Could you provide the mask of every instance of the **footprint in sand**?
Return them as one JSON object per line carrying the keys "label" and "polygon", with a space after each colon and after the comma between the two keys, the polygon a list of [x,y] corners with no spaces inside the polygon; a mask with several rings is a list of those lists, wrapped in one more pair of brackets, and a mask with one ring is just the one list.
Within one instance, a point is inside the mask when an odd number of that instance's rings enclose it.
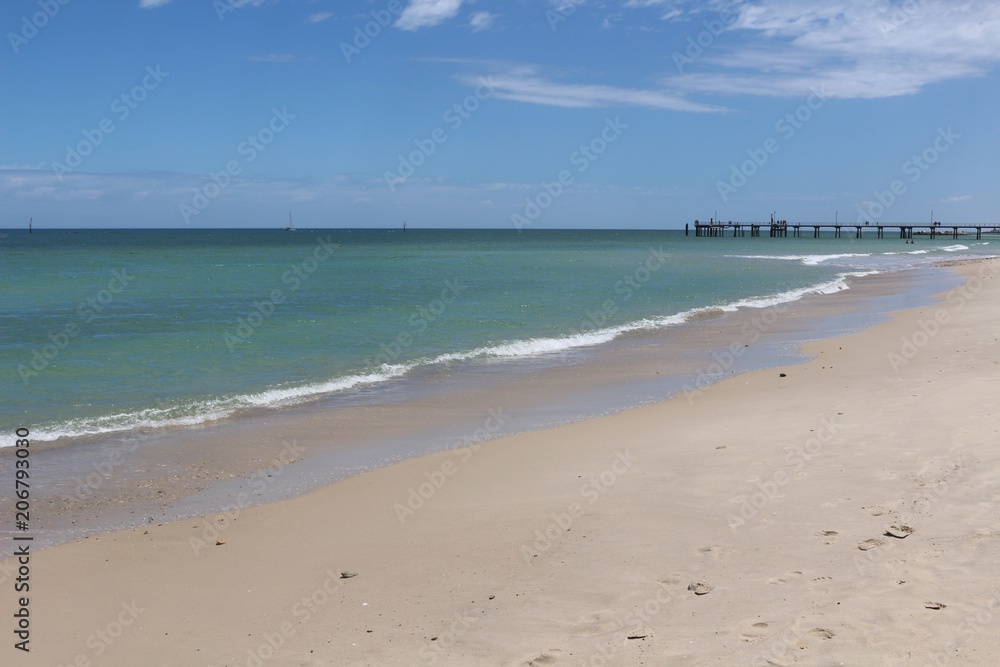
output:
{"label": "footprint in sand", "polygon": [[714,587],[703,582],[693,582],[687,586],[687,590],[693,592],[697,596],[702,596],[706,595],[712,591]]}
{"label": "footprint in sand", "polygon": [[873,549],[880,547],[885,544],[883,539],[877,538],[871,538],[873,539],[868,539],[858,544],[858,549],[865,551]]}
{"label": "footprint in sand", "polygon": [[780,577],[773,577],[768,579],[768,583],[774,585],[787,583],[804,574],[800,571],[793,571]]}
{"label": "footprint in sand", "polygon": [[658,579],[658,584],[659,584],[665,587],[680,585],[683,581],[683,577],[677,574],[674,574]]}
{"label": "footprint in sand", "polygon": [[735,549],[720,546],[718,545],[712,545],[710,546],[704,546],[697,549],[697,552],[702,555],[710,555],[717,560],[725,557],[732,553]]}
{"label": "footprint in sand", "polygon": [[611,610],[599,610],[581,616],[581,623],[574,628],[579,635],[596,635],[614,631],[622,628],[622,623],[616,618]]}
{"label": "footprint in sand", "polygon": [[894,524],[887,528],[884,534],[898,539],[904,539],[915,532],[914,528],[906,524]]}
{"label": "footprint in sand", "polygon": [[825,594],[829,592],[829,586],[833,581],[832,577],[824,576],[814,578],[808,583],[807,588],[810,592],[820,594]]}
{"label": "footprint in sand", "polygon": [[817,627],[810,629],[808,633],[823,640],[827,640],[833,638],[836,634],[831,630]]}
{"label": "footprint in sand", "polygon": [[867,510],[870,515],[875,516],[880,516],[884,514],[886,510],[882,506],[876,505],[865,507],[863,509]]}
{"label": "footprint in sand", "polygon": [[740,640],[744,642],[754,644],[759,643],[767,639],[770,634],[767,623],[763,622],[759,622],[753,624],[750,628],[740,634]]}
{"label": "footprint in sand", "polygon": [[840,541],[840,539],[838,531],[832,530],[823,530],[814,534],[825,544],[834,544]]}
{"label": "footprint in sand", "polygon": [[527,662],[528,667],[541,667],[545,665],[551,665],[556,663],[561,653],[561,651],[557,649],[549,649]]}

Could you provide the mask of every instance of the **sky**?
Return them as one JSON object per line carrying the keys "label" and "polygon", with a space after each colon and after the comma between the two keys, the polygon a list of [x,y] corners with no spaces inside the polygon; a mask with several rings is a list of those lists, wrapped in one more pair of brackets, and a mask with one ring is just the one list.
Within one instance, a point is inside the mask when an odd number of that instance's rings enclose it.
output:
{"label": "sky", "polygon": [[696,219],[833,221],[999,224],[1000,3],[989,0],[747,0],[4,0],[0,13],[0,228],[89,228],[282,227],[293,214],[296,227],[518,228],[679,229]]}

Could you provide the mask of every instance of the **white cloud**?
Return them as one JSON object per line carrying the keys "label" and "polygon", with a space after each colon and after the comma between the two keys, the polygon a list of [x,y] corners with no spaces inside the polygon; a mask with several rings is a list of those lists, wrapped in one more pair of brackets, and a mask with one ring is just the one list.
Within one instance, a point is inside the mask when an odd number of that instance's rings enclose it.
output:
{"label": "white cloud", "polygon": [[150,9],[160,7],[170,3],[173,0],[140,0],[139,7],[145,9]]}
{"label": "white cloud", "polygon": [[[499,72],[493,72],[486,78],[493,87],[493,96],[497,98],[544,105],[574,108],[590,108],[632,106],[691,112],[721,112],[727,110],[718,106],[693,102],[679,95],[662,90],[648,90],[596,84],[561,83],[541,75],[534,66],[518,66]],[[471,85],[480,85],[484,77],[465,76],[461,79]]]}
{"label": "white cloud", "polygon": [[469,24],[473,32],[477,32],[491,28],[498,15],[485,11],[473,13]]}
{"label": "white cloud", "polygon": [[[876,98],[912,94],[933,83],[982,75],[1000,61],[1000,5],[990,0],[899,2],[887,0],[793,0],[770,0],[766,3],[729,5],[729,13],[714,25],[723,27],[714,34],[705,26],[702,53],[680,51],[673,54],[691,58],[678,64],[682,74],[664,77],[663,86],[684,94],[798,96],[823,85],[833,98]],[[629,6],[660,4],[653,0],[630,0]]]}
{"label": "white cloud", "polygon": [[963,195],[961,196],[955,196],[946,198],[941,200],[944,203],[959,203],[969,201],[974,198],[970,195]]}
{"label": "white cloud", "polygon": [[457,15],[464,0],[411,0],[410,4],[404,10],[394,25],[398,28],[406,30],[417,30],[422,28],[435,26]]}
{"label": "white cloud", "polygon": [[[625,0],[619,5],[629,11],[657,10],[661,19],[679,27],[669,42],[675,51],[662,54],[674,63],[676,71],[665,74],[648,89],[622,89],[617,86],[550,82],[533,73],[508,76],[500,96],[522,101],[560,106],[609,106],[617,103],[687,111],[719,111],[719,107],[696,100],[708,96],[741,96],[806,97],[816,90],[833,99],[871,99],[913,94],[935,83],[985,75],[1000,62],[1000,4],[990,0],[965,0],[959,3],[942,0],[754,0]],[[583,0],[549,0],[552,5],[577,5]],[[604,28],[616,25],[605,20]]]}
{"label": "white cloud", "polygon": [[308,18],[309,23],[319,23],[324,21],[334,16],[334,12],[320,12],[318,13],[312,13]]}

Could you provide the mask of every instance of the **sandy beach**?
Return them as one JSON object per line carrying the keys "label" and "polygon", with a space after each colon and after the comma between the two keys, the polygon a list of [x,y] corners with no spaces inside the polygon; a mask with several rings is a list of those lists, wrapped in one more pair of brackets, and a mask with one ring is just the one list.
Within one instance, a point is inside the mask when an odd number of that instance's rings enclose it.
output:
{"label": "sandy beach", "polygon": [[[959,272],[962,282],[933,305],[900,312],[860,334],[809,343],[807,363],[746,373],[644,408],[404,461],[277,503],[91,537],[31,554],[31,653],[13,650],[16,562],[3,560],[0,614],[8,625],[4,665],[295,665],[994,665],[1000,658],[995,636],[1000,624],[1000,526],[997,520],[1000,423],[1000,260],[937,269]],[[484,414],[483,429],[504,418],[504,405]]]}

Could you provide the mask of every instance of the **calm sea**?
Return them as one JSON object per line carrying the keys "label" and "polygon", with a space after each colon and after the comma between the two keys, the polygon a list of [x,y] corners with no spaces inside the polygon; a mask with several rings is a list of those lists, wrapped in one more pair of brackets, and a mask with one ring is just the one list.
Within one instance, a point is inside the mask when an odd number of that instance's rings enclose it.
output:
{"label": "calm sea", "polygon": [[474,374],[477,360],[553,355],[603,344],[632,330],[668,330],[707,309],[757,308],[844,288],[847,276],[907,269],[942,259],[991,254],[990,241],[920,239],[911,246],[898,239],[695,239],[680,232],[372,230],[82,230],[10,231],[0,241],[0,420],[3,433],[27,425],[36,440],[125,431],[142,427],[193,424],[230,417],[251,409],[289,405],[344,392],[376,392],[389,381],[429,366],[449,364]]}

